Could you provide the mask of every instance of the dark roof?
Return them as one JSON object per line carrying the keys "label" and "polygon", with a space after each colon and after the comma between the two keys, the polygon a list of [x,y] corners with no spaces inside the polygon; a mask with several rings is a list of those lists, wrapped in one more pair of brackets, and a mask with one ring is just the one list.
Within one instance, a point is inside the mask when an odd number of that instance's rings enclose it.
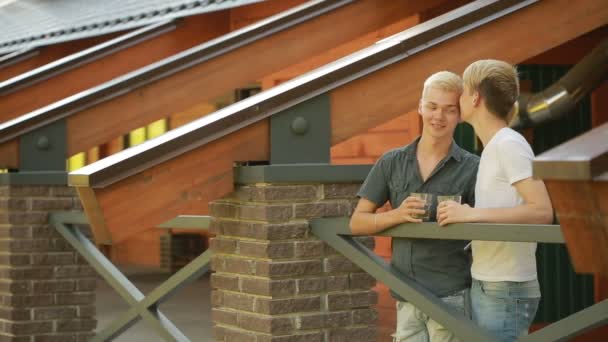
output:
{"label": "dark roof", "polygon": [[184,0],[35,0],[0,0],[0,54],[8,53],[29,48],[100,35],[139,27],[171,18],[181,17],[236,7],[264,0],[204,0],[200,1]]}

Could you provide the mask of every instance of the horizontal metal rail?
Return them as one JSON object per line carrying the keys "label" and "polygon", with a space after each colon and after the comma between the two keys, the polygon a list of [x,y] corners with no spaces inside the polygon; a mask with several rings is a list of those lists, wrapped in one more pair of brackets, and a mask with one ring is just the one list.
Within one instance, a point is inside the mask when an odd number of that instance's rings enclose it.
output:
{"label": "horizontal metal rail", "polygon": [[[145,295],[118,270],[80,231],[77,225],[87,225],[88,221],[83,213],[77,212],[59,212],[50,214],[50,222],[57,230],[87,261],[128,304],[130,308],[117,318],[94,337],[93,341],[108,341],[114,339],[136,323],[141,319],[158,333],[165,341],[190,341],[159,309],[159,305],[188,283],[192,282],[208,271],[211,258],[211,251],[207,250],[177,272],[147,295]],[[164,225],[188,226],[192,228],[207,229],[209,221],[208,217],[200,217],[196,218],[190,217],[179,217],[169,221]]]}
{"label": "horizontal metal rail", "polygon": [[[391,266],[353,237],[349,227],[349,217],[312,219],[310,223],[312,232],[321,239],[378,280],[382,282],[399,295],[407,300],[465,341],[494,341],[498,338],[491,335],[460,314],[456,313],[438,298],[413,280]],[[457,224],[441,227],[436,223],[423,223],[419,224],[402,224],[375,235],[380,236],[415,238],[473,240],[542,242],[555,243],[565,243],[559,225],[476,224]],[[608,323],[608,300],[604,300],[518,340],[527,342],[564,341],[596,327]]]}
{"label": "horizontal metal rail", "polygon": [[148,40],[175,29],[177,25],[175,21],[170,20],[147,26],[129,33],[57,60],[7,80],[0,82],[0,96],[8,94],[18,90],[32,85],[80,66]]}
{"label": "horizontal metal rail", "polygon": [[[559,225],[532,225],[510,224],[491,224],[485,223],[453,224],[443,227],[433,222],[427,222],[423,223],[412,223],[399,225],[376,234],[376,236],[383,236],[411,238],[448,239],[465,240],[500,241],[534,242],[555,243],[565,243],[565,241]],[[352,235],[349,226],[349,217],[338,217],[332,218],[317,219],[325,226],[332,227],[332,231],[336,234],[343,235]]]}
{"label": "horizontal metal rail", "polygon": [[68,183],[80,186],[103,187],[124,178],[241,129],[290,107],[376,71],[436,45],[442,42],[513,12],[537,1],[533,0],[478,0],[381,41],[370,47],[350,55],[271,89],[239,102],[171,131],[164,135],[99,161],[70,174]]}
{"label": "horizontal metal rail", "polygon": [[40,53],[39,49],[35,49],[27,48],[10,53],[0,57],[0,69],[7,67],[28,59],[36,56]]}
{"label": "horizontal metal rail", "polygon": [[135,90],[158,80],[163,79],[182,71],[274,34],[353,2],[356,0],[315,0],[294,8],[207,42],[107,82],[16,118],[0,125],[0,143],[8,141],[27,132],[48,124]]}

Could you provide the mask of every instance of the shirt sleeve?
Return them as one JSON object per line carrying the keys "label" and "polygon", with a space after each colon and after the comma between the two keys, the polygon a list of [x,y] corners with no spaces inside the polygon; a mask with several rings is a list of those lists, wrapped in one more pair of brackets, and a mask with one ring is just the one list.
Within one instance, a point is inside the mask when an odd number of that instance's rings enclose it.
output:
{"label": "shirt sleeve", "polygon": [[533,176],[532,167],[532,161],[534,158],[534,154],[529,144],[525,140],[515,139],[508,139],[500,143],[498,150],[499,150],[499,155],[500,165],[504,173],[506,178],[511,185],[521,180],[529,178]]}
{"label": "shirt sleeve", "polygon": [[378,160],[369,173],[357,194],[357,196],[367,199],[374,203],[379,207],[383,206],[389,198],[389,189],[387,173],[388,173],[388,163],[384,155],[382,158]]}

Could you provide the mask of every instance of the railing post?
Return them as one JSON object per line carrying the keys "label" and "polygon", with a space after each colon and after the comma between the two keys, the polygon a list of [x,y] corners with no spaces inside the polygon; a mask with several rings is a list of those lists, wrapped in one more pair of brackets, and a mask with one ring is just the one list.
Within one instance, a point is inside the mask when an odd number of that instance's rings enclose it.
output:
{"label": "railing post", "polygon": [[[360,184],[325,184],[319,183],[299,184],[255,183],[239,186],[230,197],[210,203],[212,222],[210,229],[217,236],[211,240],[210,247],[214,255],[212,262],[213,314],[215,338],[222,341],[273,340],[278,337],[296,341],[332,341],[336,340],[375,341],[377,314],[372,306],[377,300],[376,293],[370,289],[375,285],[375,280],[313,235],[308,226],[309,218],[350,215],[355,202],[354,195]],[[374,244],[372,238],[364,238],[366,245]]]}
{"label": "railing post", "polygon": [[0,340],[5,341],[84,341],[91,337],[96,326],[95,313],[95,298],[96,278],[93,270],[48,223],[49,212],[58,210],[81,211],[80,203],[74,191],[65,185],[27,185],[10,183],[9,174],[4,174],[0,181],[0,231],[2,250],[0,261],[1,272],[0,281],[0,318],[4,322],[0,328]]}

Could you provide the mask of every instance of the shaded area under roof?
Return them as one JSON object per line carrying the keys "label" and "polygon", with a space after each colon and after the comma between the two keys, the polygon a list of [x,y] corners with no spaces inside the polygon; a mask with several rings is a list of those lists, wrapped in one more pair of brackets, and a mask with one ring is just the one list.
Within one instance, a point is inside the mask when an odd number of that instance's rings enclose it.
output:
{"label": "shaded area under roof", "polygon": [[172,18],[182,17],[236,7],[265,0],[204,0],[200,1],[184,0],[102,0],[19,0],[17,1],[0,1],[0,54],[94,36],[135,28]]}

